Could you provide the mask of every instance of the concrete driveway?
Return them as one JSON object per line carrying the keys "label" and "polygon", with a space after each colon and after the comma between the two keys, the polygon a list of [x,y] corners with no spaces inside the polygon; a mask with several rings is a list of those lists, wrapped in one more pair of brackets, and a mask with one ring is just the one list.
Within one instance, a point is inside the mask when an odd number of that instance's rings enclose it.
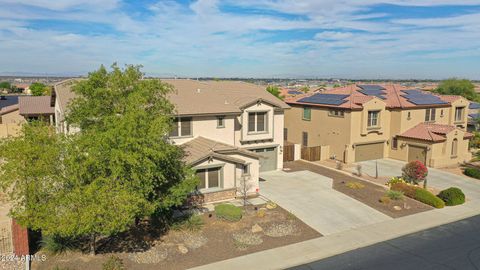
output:
{"label": "concrete driveway", "polygon": [[[476,180],[433,168],[428,168],[429,172],[427,177],[428,185],[440,190],[442,190],[451,187],[459,187],[466,194],[467,200],[473,201],[476,200],[480,200],[480,180]],[[382,159],[378,160],[377,159],[379,176],[384,177],[401,176],[402,172],[401,170],[405,163],[405,162],[389,159]],[[371,176],[375,176],[375,160],[367,161],[359,162],[362,166],[363,172]]]}
{"label": "concrete driveway", "polygon": [[308,171],[293,172],[289,173],[282,171],[273,171],[269,172],[261,173],[261,178],[265,180],[260,182],[260,194],[275,202],[285,209],[291,212],[307,224],[324,235],[328,235],[358,227],[392,219],[388,216],[358,201],[332,189],[332,180],[324,176]]}

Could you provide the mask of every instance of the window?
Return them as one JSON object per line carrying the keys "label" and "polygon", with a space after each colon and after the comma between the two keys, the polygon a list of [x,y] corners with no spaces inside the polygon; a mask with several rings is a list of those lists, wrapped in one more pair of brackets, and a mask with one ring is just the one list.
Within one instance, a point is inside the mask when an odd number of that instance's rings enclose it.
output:
{"label": "window", "polygon": [[398,139],[395,137],[393,137],[392,140],[392,149],[397,149],[398,147]]}
{"label": "window", "polygon": [[248,115],[248,132],[266,132],[267,130],[267,112],[250,112]]}
{"label": "window", "polygon": [[407,120],[411,119],[411,112],[408,112],[407,115]]}
{"label": "window", "polygon": [[302,146],[303,146],[307,147],[308,145],[308,134],[307,132],[303,132],[302,135]]}
{"label": "window", "polygon": [[288,139],[288,129],[286,128],[284,128],[284,141],[287,141]]}
{"label": "window", "polygon": [[451,157],[455,157],[457,156],[458,140],[455,138],[452,142]]}
{"label": "window", "polygon": [[303,108],[303,118],[301,119],[306,120],[310,121],[311,119],[311,108]]}
{"label": "window", "polygon": [[455,121],[459,122],[462,121],[463,121],[463,115],[464,107],[459,107],[455,108]]}
{"label": "window", "polygon": [[196,176],[200,179],[200,183],[198,184],[197,189],[202,189],[219,188],[220,186],[220,182],[221,168],[219,167],[217,168],[200,169],[196,171]]}
{"label": "window", "polygon": [[225,126],[225,121],[224,116],[220,116],[218,117],[217,118],[217,128],[224,128]]}
{"label": "window", "polygon": [[250,173],[250,164],[245,164],[247,165],[243,165],[243,175],[249,175]]}
{"label": "window", "polygon": [[430,109],[426,109],[425,118],[425,122],[431,122],[435,121],[436,115],[436,109],[434,108]]}
{"label": "window", "polygon": [[442,109],[440,113],[440,117],[443,117],[444,115],[444,110]]}
{"label": "window", "polygon": [[170,134],[171,137],[180,137],[191,136],[192,134],[192,123],[191,118],[187,118],[184,117],[180,118],[176,118],[174,121],[171,133]]}
{"label": "window", "polygon": [[344,111],[342,110],[329,110],[329,116],[342,117],[344,117]]}
{"label": "window", "polygon": [[368,114],[368,118],[367,127],[378,127],[379,125],[379,117],[380,111],[369,111]]}

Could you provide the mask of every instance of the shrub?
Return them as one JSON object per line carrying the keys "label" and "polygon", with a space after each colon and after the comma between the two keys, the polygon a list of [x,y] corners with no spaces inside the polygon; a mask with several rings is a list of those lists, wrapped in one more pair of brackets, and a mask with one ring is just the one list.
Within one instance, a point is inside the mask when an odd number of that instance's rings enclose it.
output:
{"label": "shrub", "polygon": [[175,220],[171,226],[172,230],[181,230],[196,231],[201,230],[204,224],[203,219],[198,215],[187,215],[189,216],[184,216]]}
{"label": "shrub", "polygon": [[399,183],[406,183],[406,182],[403,178],[399,177],[393,177],[385,184],[390,187],[394,184]]}
{"label": "shrub", "polygon": [[476,168],[467,168],[464,170],[464,174],[468,176],[473,178],[480,179],[480,170]]}
{"label": "shrub", "polygon": [[365,187],[365,185],[359,182],[348,182],[347,181],[346,186],[352,189],[361,189]]}
{"label": "shrub", "polygon": [[125,268],[123,262],[124,261],[117,256],[111,255],[108,259],[102,266],[102,269],[105,270],[124,270]]}
{"label": "shrub", "polygon": [[465,202],[465,196],[461,189],[455,187],[451,187],[442,191],[438,194],[438,197],[444,201],[446,206],[452,206],[462,204]]}
{"label": "shrub", "polygon": [[215,206],[215,213],[217,218],[224,219],[230,221],[239,221],[242,217],[242,209],[233,205],[229,204],[220,204]]}
{"label": "shrub", "polygon": [[74,250],[76,246],[75,247],[76,240],[67,237],[63,237],[56,235],[45,235],[47,236],[43,236],[40,242],[40,246],[46,250],[46,251],[51,253],[54,254],[59,254],[64,253],[71,250]]}
{"label": "shrub", "polygon": [[443,208],[445,205],[444,201],[427,190],[426,190],[422,188],[417,188],[414,200],[415,199],[419,201],[432,206],[436,208]]}
{"label": "shrub", "polygon": [[402,191],[404,194],[406,196],[421,202],[427,204],[436,208],[443,208],[445,204],[444,204],[443,200],[433,194],[427,190],[422,188],[404,183],[397,183],[392,185],[391,190],[398,191]]}
{"label": "shrub", "polygon": [[404,194],[403,191],[389,190],[388,192],[387,190],[386,196],[392,200],[398,200],[403,199]]}
{"label": "shrub", "polygon": [[425,180],[427,175],[428,175],[428,171],[427,167],[420,161],[416,160],[408,163],[402,168],[402,176],[407,182],[417,184]]}
{"label": "shrub", "polygon": [[385,196],[384,196],[380,198],[379,201],[380,202],[384,204],[388,204],[392,201],[391,200],[389,197]]}

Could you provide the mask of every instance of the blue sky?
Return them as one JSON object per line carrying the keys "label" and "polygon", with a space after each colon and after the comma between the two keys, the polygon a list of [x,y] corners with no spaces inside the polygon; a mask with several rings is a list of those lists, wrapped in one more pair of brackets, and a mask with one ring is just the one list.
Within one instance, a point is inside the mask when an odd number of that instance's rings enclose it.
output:
{"label": "blue sky", "polygon": [[0,0],[0,72],[23,72],[57,74],[85,74],[102,64],[109,65],[114,62],[143,65],[145,73],[156,76],[275,77],[308,76],[315,77],[373,78],[426,78],[439,79],[453,77],[480,79],[480,0],[224,0],[184,0],[180,1],[160,0],[121,1],[117,0]]}

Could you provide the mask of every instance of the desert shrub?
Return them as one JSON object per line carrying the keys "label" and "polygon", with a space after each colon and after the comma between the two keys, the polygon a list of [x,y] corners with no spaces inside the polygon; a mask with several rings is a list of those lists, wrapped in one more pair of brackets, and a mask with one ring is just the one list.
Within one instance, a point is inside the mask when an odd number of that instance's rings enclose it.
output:
{"label": "desert shrub", "polygon": [[346,186],[352,189],[361,189],[365,187],[365,185],[359,182],[355,182],[351,181],[352,182],[348,182],[347,181]]}
{"label": "desert shrub", "polygon": [[389,197],[385,196],[384,196],[380,198],[379,201],[380,202],[384,204],[388,204],[392,201],[391,200]]}
{"label": "desert shrub", "polygon": [[59,254],[64,253],[68,251],[74,250],[76,247],[76,240],[72,238],[57,236],[59,235],[46,235],[44,236],[43,236],[40,242],[40,246],[48,252],[52,254]]}
{"label": "desert shrub", "polygon": [[174,230],[181,230],[196,231],[201,230],[204,224],[203,219],[198,215],[189,215],[187,216],[181,217],[176,220],[171,224],[170,228]]}
{"label": "desert shrub", "polygon": [[390,187],[394,184],[399,183],[406,183],[406,181],[401,177],[393,177],[385,184]]}
{"label": "desert shrub", "polygon": [[398,191],[402,191],[404,194],[406,196],[421,202],[427,204],[436,208],[443,208],[445,204],[444,204],[443,200],[433,194],[427,190],[416,186],[410,185],[406,183],[397,183],[393,185],[392,184],[391,190]]}
{"label": "desert shrub", "polygon": [[239,221],[242,217],[242,209],[233,205],[229,204],[220,204],[215,206],[215,211],[216,217],[222,219],[230,221]]}
{"label": "desert shrub", "polygon": [[104,270],[124,270],[125,268],[123,262],[124,261],[117,256],[112,255],[112,256],[109,257],[105,263],[103,263],[102,268]]}
{"label": "desert shrub", "polygon": [[416,190],[418,187],[413,186],[406,183],[396,183],[391,186],[391,190],[404,192],[403,193],[404,195],[411,198],[414,198]]}
{"label": "desert shrub", "polygon": [[467,168],[464,170],[464,174],[468,176],[473,178],[480,179],[480,170],[476,168]]}
{"label": "desert shrub", "polygon": [[416,191],[415,197],[414,199],[434,207],[437,208],[443,208],[445,205],[444,201],[427,190],[426,190],[422,188],[417,188]]}
{"label": "desert shrub", "polygon": [[427,167],[420,161],[416,160],[408,163],[402,168],[402,178],[407,182],[417,184],[425,180],[427,175],[428,175],[428,171]]}
{"label": "desert shrub", "polygon": [[403,191],[389,190],[386,192],[386,196],[392,200],[398,200],[403,199],[404,194]]}
{"label": "desert shrub", "polygon": [[465,202],[465,195],[462,191],[461,189],[455,187],[451,187],[442,191],[438,194],[438,197],[444,201],[446,206],[452,206],[462,204]]}

